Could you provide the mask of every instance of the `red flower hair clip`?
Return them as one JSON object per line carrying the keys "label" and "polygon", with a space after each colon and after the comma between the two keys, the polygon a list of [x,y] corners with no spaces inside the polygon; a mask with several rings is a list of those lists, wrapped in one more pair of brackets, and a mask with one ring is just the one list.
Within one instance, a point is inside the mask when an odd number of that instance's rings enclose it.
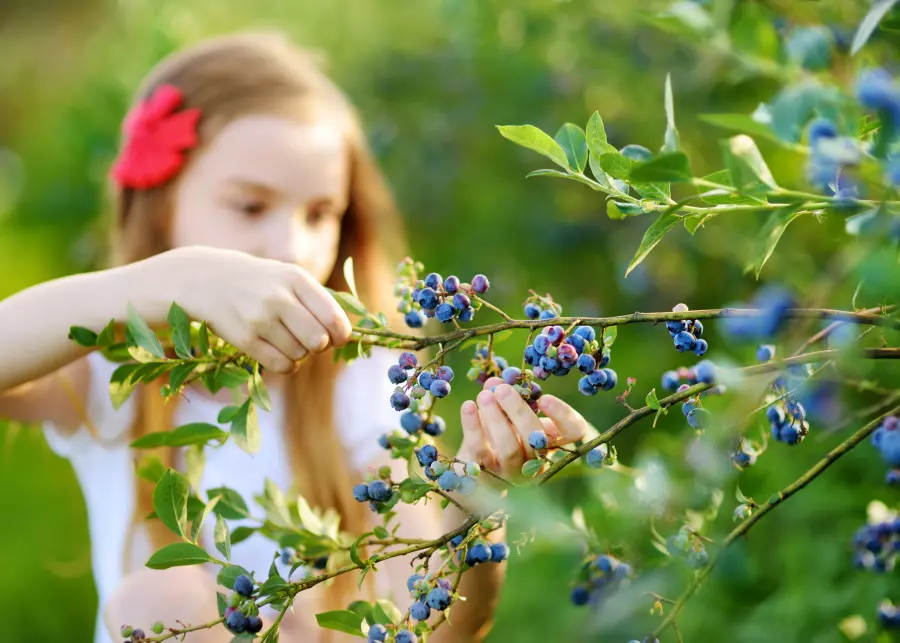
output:
{"label": "red flower hair clip", "polygon": [[122,151],[112,169],[112,177],[123,187],[142,189],[150,188],[163,184],[175,175],[184,163],[184,151],[197,145],[197,124],[201,114],[199,107],[176,112],[183,101],[183,94],[178,88],[167,84],[159,86],[150,97],[136,106],[124,121],[123,128],[126,138]]}

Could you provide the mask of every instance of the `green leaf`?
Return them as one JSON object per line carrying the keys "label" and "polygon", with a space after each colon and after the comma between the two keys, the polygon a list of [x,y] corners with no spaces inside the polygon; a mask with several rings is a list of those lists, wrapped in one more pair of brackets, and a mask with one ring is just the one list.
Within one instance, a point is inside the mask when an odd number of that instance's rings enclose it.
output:
{"label": "green leaf", "polygon": [[158,518],[172,531],[176,534],[183,537],[186,533],[187,511],[187,504],[189,493],[189,484],[187,478],[170,467],[162,476],[154,489],[153,498],[153,506]]}
{"label": "green leaf", "polygon": [[203,321],[200,326],[198,333],[198,347],[201,356],[206,356],[209,352],[209,333],[206,321]]}
{"label": "green leaf", "polygon": [[300,522],[303,528],[314,534],[320,535],[324,535],[324,526],[322,521],[311,508],[307,500],[302,496],[298,496],[297,501],[297,509]]}
{"label": "green leaf", "polygon": [[236,578],[242,575],[246,575],[252,578],[252,574],[242,567],[237,565],[229,565],[222,568],[217,576],[217,583],[229,589],[233,589]]}
{"label": "green leaf", "polygon": [[647,395],[646,398],[646,403],[650,409],[659,410],[662,408],[661,407],[654,387]]}
{"label": "green leaf", "polygon": [[130,363],[117,367],[111,376],[110,380],[109,389],[110,398],[114,409],[119,410],[131,395],[135,388],[137,383],[131,380],[132,375],[143,365]]}
{"label": "green leaf", "polygon": [[666,75],[665,90],[665,109],[667,121],[667,125],[664,139],[663,152],[674,152],[678,150],[680,145],[678,130],[675,125],[674,110],[674,102],[671,81],[671,73]]}
{"label": "green leaf", "polygon": [[584,175],[567,173],[558,170],[548,169],[542,169],[533,171],[526,175],[526,178],[545,176],[567,179],[581,183],[597,191],[603,191],[601,188],[602,184],[598,182],[593,181]]}
{"label": "green leaf", "polygon": [[89,329],[77,326],[71,326],[68,338],[85,347],[95,347],[98,338],[98,335]]}
{"label": "green leaf", "polygon": [[737,486],[735,495],[736,499],[739,503],[746,504],[753,502],[744,495],[739,486]]}
{"label": "green leaf", "polygon": [[683,220],[685,229],[692,235],[694,235],[698,229],[708,221],[717,216],[713,211],[701,214],[694,214],[684,217]]}
{"label": "green leaf", "polygon": [[579,173],[582,173],[587,163],[588,150],[585,132],[579,126],[572,123],[565,123],[559,130],[554,139],[564,151],[568,160],[569,167]]}
{"label": "green leaf", "polygon": [[239,411],[233,419],[231,427],[231,434],[235,442],[242,450],[251,455],[259,451],[261,444],[261,436],[256,407],[249,398],[241,407]]}
{"label": "green leaf", "polygon": [[319,626],[360,637],[365,638],[361,630],[362,617],[354,612],[347,610],[335,610],[317,614],[316,619]]}
{"label": "green leaf", "polygon": [[538,128],[530,125],[521,126],[497,126],[498,130],[503,137],[519,145],[532,150],[548,158],[564,169],[569,169],[568,159],[565,152],[556,141]]}
{"label": "green leaf", "polygon": [[205,456],[204,445],[192,445],[185,451],[186,471],[186,475],[190,484],[193,489],[199,489],[200,487],[205,466]]}
{"label": "green leaf", "polygon": [[682,152],[672,152],[660,155],[642,163],[635,165],[629,173],[629,180],[636,182],[690,182],[693,177],[689,166],[689,160],[686,154]]}
{"label": "green leaf", "polygon": [[226,406],[221,409],[219,413],[217,418],[217,422],[221,424],[227,424],[231,422],[234,418],[240,411],[242,407],[236,406]]}
{"label": "green leaf", "polygon": [[169,382],[170,389],[175,393],[181,387],[184,381],[199,365],[198,363],[191,361],[193,362],[186,362],[175,367],[170,373]]}
{"label": "green leaf", "polygon": [[603,346],[608,348],[612,346],[617,338],[618,330],[618,326],[610,326],[603,329]]}
{"label": "green leaf", "polygon": [[373,619],[375,623],[386,624],[400,624],[403,619],[403,615],[394,603],[389,600],[384,599],[380,599],[375,602],[373,609]]}
{"label": "green leaf", "polygon": [[726,164],[731,174],[732,185],[743,194],[755,194],[768,192],[777,189],[777,185],[771,172],[766,164],[753,139],[745,135],[738,135],[722,143]]}
{"label": "green leaf", "polygon": [[783,145],[784,143],[768,125],[755,121],[750,115],[742,114],[701,114],[697,117],[702,121],[718,127],[766,139]]}
{"label": "green leaf", "polygon": [[166,546],[154,553],[147,562],[146,566],[152,569],[167,569],[172,567],[194,565],[211,562],[212,558],[204,549],[192,543],[184,542],[178,542]]}
{"label": "green leaf", "polygon": [[217,605],[219,617],[224,617],[224,615],[228,605],[227,604],[225,595],[221,592],[217,592]]}
{"label": "green leaf", "polygon": [[231,555],[231,547],[230,532],[226,522],[221,515],[216,517],[216,524],[214,532],[214,538],[216,549],[224,556],[227,561],[230,561]]}
{"label": "green leaf", "polygon": [[213,425],[199,422],[183,425],[169,431],[152,432],[141,437],[131,443],[132,448],[156,448],[162,446],[171,446],[176,447],[197,444],[206,444],[212,440],[224,441],[228,437],[228,433]]}
{"label": "green leaf", "polygon": [[[219,502],[219,498],[212,498],[209,503],[204,504],[201,511],[200,511],[193,517],[191,531],[191,540],[197,542],[202,526],[209,514]],[[190,506],[191,504],[190,500],[196,499],[193,495],[189,501],[188,513],[191,514]],[[198,498],[197,501],[202,503]]]}
{"label": "green leaf", "polygon": [[679,222],[680,218],[676,213],[683,205],[679,203],[669,208],[661,214],[657,220],[648,228],[644,235],[637,251],[630,263],[625,273],[626,277],[631,271],[645,259],[657,244],[661,241],[663,237],[675,224]]}
{"label": "green leaf", "polygon": [[159,340],[147,323],[129,301],[127,308],[127,330],[131,337],[138,347],[142,348],[158,359],[164,359],[165,355]]}
{"label": "green leaf", "polygon": [[153,483],[157,484],[161,477],[165,474],[166,468],[159,457],[155,455],[145,455],[140,460],[136,466],[136,474],[140,477]]}
{"label": "green leaf", "polygon": [[376,526],[374,529],[374,535],[379,539],[387,539],[389,536],[389,532],[384,527],[380,526]]}
{"label": "green leaf", "polygon": [[227,487],[226,486],[212,488],[207,490],[207,494],[210,499],[218,496],[221,499],[214,509],[215,513],[227,519],[236,520],[249,517],[249,510],[246,503],[239,493]]}
{"label": "green leaf", "polygon": [[245,526],[237,526],[231,534],[231,541],[232,545],[236,545],[249,537],[259,530],[256,528]]}
{"label": "green leaf", "polygon": [[856,54],[860,51],[876,28],[878,24],[888,13],[898,0],[879,0],[871,8],[859,26],[855,35],[851,46],[850,55],[852,56]]}
{"label": "green leaf", "polygon": [[344,311],[360,316],[367,316],[368,312],[365,307],[356,297],[349,293],[337,291],[335,291],[329,288],[326,288],[337,301]]}
{"label": "green leaf", "polygon": [[353,258],[348,256],[343,265],[343,275],[352,295],[359,300],[359,296],[355,281]]}
{"label": "green leaf", "polygon": [[413,502],[425,496],[425,495],[434,488],[431,484],[415,474],[414,473],[400,483],[399,488],[401,493],[410,489],[413,493]]}
{"label": "green leaf", "polygon": [[532,477],[540,470],[544,463],[542,460],[537,459],[533,459],[525,462],[521,469],[522,475],[528,478]]}
{"label": "green leaf", "polygon": [[271,411],[271,404],[269,395],[267,389],[259,371],[258,364],[254,370],[249,382],[249,391],[251,398],[256,405],[266,411]]}
{"label": "green leaf", "polygon": [[614,146],[610,145],[608,142],[604,124],[599,112],[595,111],[591,116],[587,123],[585,132],[587,145],[590,152],[599,159],[603,154],[616,151]]}
{"label": "green leaf", "polygon": [[792,221],[804,213],[796,211],[800,204],[793,204],[772,212],[763,228],[759,232],[756,240],[751,261],[748,269],[752,268],[758,281],[763,266],[772,254],[781,237],[788,226]]}
{"label": "green leaf", "polygon": [[100,333],[96,341],[96,345],[103,348],[107,348],[116,344],[116,329],[117,323],[115,319],[112,319]]}
{"label": "green leaf", "polygon": [[605,172],[614,179],[627,180],[633,167],[637,164],[637,162],[624,156],[618,152],[610,152],[600,156],[600,165],[604,172]]}
{"label": "green leaf", "polygon": [[176,354],[183,359],[192,359],[190,331],[190,322],[188,316],[182,308],[173,302],[170,308],[167,319],[171,327],[171,334]]}

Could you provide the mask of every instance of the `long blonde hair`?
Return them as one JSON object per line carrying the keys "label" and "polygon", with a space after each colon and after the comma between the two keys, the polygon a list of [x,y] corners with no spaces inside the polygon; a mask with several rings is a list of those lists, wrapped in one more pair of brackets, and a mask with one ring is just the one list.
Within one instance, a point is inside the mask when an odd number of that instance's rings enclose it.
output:
{"label": "long blonde hair", "polygon": [[[199,127],[200,145],[208,144],[225,124],[243,115],[261,112],[308,118],[311,110],[323,106],[346,114],[350,166],[349,205],[342,224],[337,263],[325,285],[340,291],[348,289],[341,270],[345,259],[352,256],[361,299],[372,310],[391,313],[391,266],[387,259],[386,236],[389,232],[395,256],[403,256],[401,227],[393,199],[367,147],[357,114],[342,93],[324,76],[311,56],[293,46],[286,37],[272,31],[221,36],[179,52],[162,61],[146,79],[134,99],[145,100],[161,83],[175,85],[185,96],[185,108],[199,107],[202,115]],[[369,509],[352,499],[351,488],[358,479],[350,470],[348,458],[333,427],[332,406],[319,401],[333,399],[335,380],[342,365],[334,362],[331,350],[308,358],[287,384],[286,435],[296,486],[312,506],[337,509],[343,530],[358,534],[368,531]],[[160,187],[143,190],[115,188],[115,223],[111,242],[115,265],[137,261],[171,249],[172,209],[172,182]],[[133,438],[171,427],[177,398],[165,404],[157,386],[146,386],[137,392],[137,414],[132,430]],[[326,601],[331,609],[343,607],[355,582],[351,575],[343,575],[329,588]],[[152,512],[153,485],[140,479],[133,528]],[[154,549],[175,539],[158,520],[145,522]],[[172,449],[163,449],[159,455],[168,466],[174,461]]]}

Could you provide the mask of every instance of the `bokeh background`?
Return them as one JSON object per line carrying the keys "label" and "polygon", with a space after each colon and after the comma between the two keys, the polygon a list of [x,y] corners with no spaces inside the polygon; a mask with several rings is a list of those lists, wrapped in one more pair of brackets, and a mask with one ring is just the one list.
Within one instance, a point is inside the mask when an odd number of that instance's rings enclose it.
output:
{"label": "bokeh background", "polygon": [[[715,22],[731,36],[685,37],[678,20],[654,21],[649,17],[671,3],[646,0],[454,0],[309,2],[181,0],[3,0],[0,17],[0,298],[47,279],[96,268],[102,251],[106,171],[116,149],[121,117],[139,80],[163,55],[206,36],[248,27],[277,27],[327,56],[329,72],[360,108],[374,149],[401,205],[414,255],[442,274],[489,274],[493,302],[517,313],[529,289],[551,293],[569,315],[667,310],[680,300],[700,309],[748,299],[761,283],[787,284],[805,304],[848,307],[857,281],[838,261],[847,238],[841,216],[804,217],[791,224],[758,281],[744,269],[763,218],[754,214],[718,218],[693,236],[677,227],[627,280],[624,271],[650,221],[646,216],[610,221],[603,196],[575,183],[524,176],[543,165],[539,157],[500,138],[495,125],[531,123],[553,134],[566,120],[582,125],[598,109],[614,146],[637,143],[658,151],[665,131],[664,77],[671,72],[681,142],[699,173],[720,170],[719,141],[726,134],[696,118],[706,112],[751,112],[781,87],[782,73],[754,61],[783,60],[782,33],[794,25],[827,23],[839,35],[834,70],[847,83],[860,61],[892,61],[892,32],[878,32],[862,57],[848,61],[845,44],[869,6],[859,0],[721,2],[712,7]],[[685,641],[826,643],[876,640],[875,605],[884,597],[900,598],[896,577],[854,571],[849,541],[873,498],[894,506],[897,492],[884,486],[884,468],[876,451],[866,443],[764,521],[725,559],[678,621]],[[653,626],[651,590],[674,599],[691,573],[656,550],[630,476],[606,472],[590,479],[574,476],[560,481],[511,524],[511,535],[553,518],[571,519],[573,506],[587,500],[586,519],[604,546],[648,573],[632,590],[597,611],[572,607],[567,598],[581,553],[577,537],[544,527],[514,555],[490,642],[621,641],[644,637]],[[49,450],[39,430],[0,423],[0,599],[4,614],[1,641],[89,641],[97,603],[91,577],[85,510],[72,468]],[[708,510],[711,461],[686,448],[693,434],[675,411],[652,427],[640,424],[615,441],[621,460],[630,467],[666,462],[660,488],[678,498],[677,509]],[[854,428],[853,410],[878,402],[878,394],[841,395],[839,411],[815,418],[809,439],[794,449],[775,443],[740,480],[741,491],[761,502],[790,482]],[[697,357],[676,354],[663,327],[623,327],[613,351],[613,368],[637,380],[632,398],[641,401],[666,369],[696,363]],[[624,413],[609,394],[584,399],[569,378],[547,387],[566,396],[601,429]],[[759,139],[759,146],[782,185],[804,189],[803,156]],[[720,507],[705,533],[718,540],[731,528],[736,478],[726,465]],[[753,347],[731,343],[709,323],[710,358],[752,362]],[[853,375],[900,387],[896,369],[863,365]],[[790,352],[820,325],[793,324],[782,345]],[[668,512],[655,523],[663,537],[677,530],[679,511]],[[881,294],[862,289],[859,305],[877,305]],[[518,357],[521,343],[511,338],[499,352]],[[450,441],[458,439],[458,419],[449,414]],[[453,394],[474,396],[476,387],[468,383]],[[456,357],[453,366],[464,373],[465,357]]]}

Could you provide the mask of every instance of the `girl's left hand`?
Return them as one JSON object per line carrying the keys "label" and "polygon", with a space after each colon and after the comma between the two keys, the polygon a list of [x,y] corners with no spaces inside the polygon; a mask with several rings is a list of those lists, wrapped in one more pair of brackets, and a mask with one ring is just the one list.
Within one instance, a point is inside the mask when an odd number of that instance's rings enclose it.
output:
{"label": "girl's left hand", "polygon": [[[566,445],[585,438],[592,429],[587,421],[569,405],[557,397],[544,394],[538,401],[538,407],[548,417],[539,417],[510,385],[503,383],[498,377],[488,378],[475,401],[466,401],[461,408],[463,438],[457,458],[466,461],[474,461],[507,477],[520,475],[522,464],[537,456],[529,443],[529,436],[534,431],[544,431],[547,435],[550,446]],[[494,393],[488,390],[496,385]]]}

